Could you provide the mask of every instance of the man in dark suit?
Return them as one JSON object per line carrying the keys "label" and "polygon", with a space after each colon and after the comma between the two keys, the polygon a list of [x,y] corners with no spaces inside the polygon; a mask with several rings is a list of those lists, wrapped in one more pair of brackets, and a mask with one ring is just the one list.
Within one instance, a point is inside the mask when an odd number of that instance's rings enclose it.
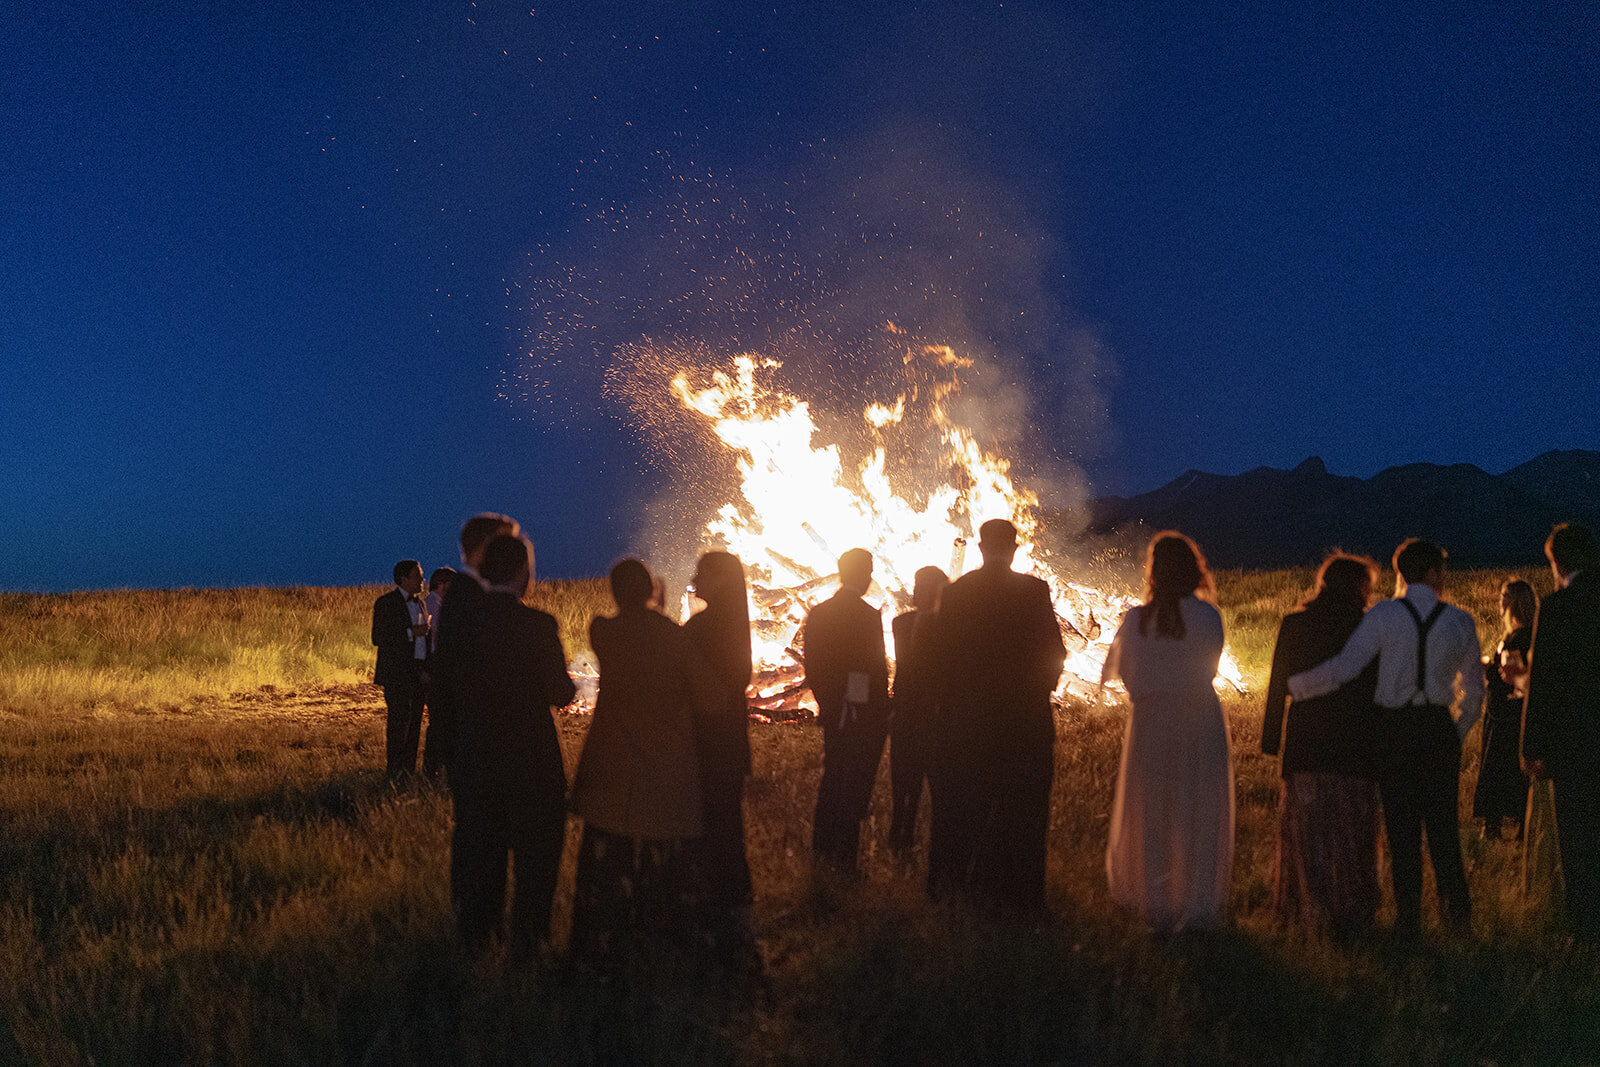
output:
{"label": "man in dark suit", "polygon": [[849,876],[857,871],[860,823],[866,814],[886,738],[889,718],[887,661],[881,613],[862,599],[871,584],[873,559],[865,549],[848,549],[838,560],[840,591],[811,610],[803,626],[802,641],[807,683],[816,701],[823,732],[824,763],[813,827],[813,853],[821,865]]}
{"label": "man in dark suit", "polygon": [[940,897],[963,891],[976,900],[1029,916],[1044,911],[1044,881],[1055,734],[1051,697],[1064,664],[1065,650],[1047,583],[1010,570],[1017,548],[1017,531],[1009,521],[996,519],[979,527],[983,566],[952,583],[942,594],[935,639],[941,649],[943,708],[933,784],[933,837],[930,858],[930,892]]}
{"label": "man in dark suit", "polygon": [[386,737],[386,774],[392,781],[415,771],[424,705],[424,672],[428,655],[430,621],[420,594],[423,578],[420,562],[403,559],[392,569],[396,588],[376,599],[373,607],[371,640],[378,650],[373,682],[383,687],[387,712]]}
{"label": "man in dark suit", "polygon": [[1553,780],[1557,831],[1566,891],[1568,919],[1574,933],[1585,939],[1600,939],[1600,547],[1592,530],[1576,524],[1557,525],[1544,546],[1558,587],[1539,604],[1528,662],[1521,748],[1526,772]]}
{"label": "man in dark suit", "polygon": [[[548,935],[551,909],[565,836],[565,773],[552,708],[566,706],[575,694],[553,616],[522,604],[532,573],[532,547],[522,538],[500,533],[477,554],[475,596],[460,603],[452,632],[438,651],[437,681],[455,712],[454,750],[450,768],[455,820],[451,851],[452,902],[461,936],[474,952],[487,948],[501,930],[505,904],[508,854],[515,870],[509,947],[514,958],[529,958]],[[456,578],[450,594],[467,580]]]}
{"label": "man in dark suit", "polygon": [[455,709],[437,675],[441,662],[438,654],[449,645],[459,618],[470,614],[471,608],[482,596],[484,587],[478,570],[489,542],[498,535],[519,536],[520,524],[511,517],[495,513],[481,513],[468,519],[461,529],[459,537],[462,568],[454,573],[446,589],[434,621],[433,652],[435,660],[429,708],[429,723],[425,767],[430,776],[437,777],[441,768],[448,772],[454,746]]}

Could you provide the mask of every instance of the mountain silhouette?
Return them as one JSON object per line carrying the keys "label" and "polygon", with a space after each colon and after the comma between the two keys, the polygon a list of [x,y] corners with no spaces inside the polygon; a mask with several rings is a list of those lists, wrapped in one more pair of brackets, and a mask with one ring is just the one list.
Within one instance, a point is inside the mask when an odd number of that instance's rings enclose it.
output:
{"label": "mountain silhouette", "polygon": [[1191,470],[1161,488],[1133,497],[1103,497],[1091,503],[1089,534],[1173,528],[1194,537],[1215,567],[1272,569],[1316,564],[1330,549],[1341,548],[1387,560],[1402,538],[1418,535],[1445,546],[1455,567],[1513,567],[1541,563],[1543,542],[1554,522],[1579,521],[1600,527],[1600,451],[1551,451],[1497,476],[1470,464],[1440,465],[1418,463],[1389,468],[1367,479],[1330,474],[1321,458],[1311,457],[1289,471],[1263,467],[1232,477]]}

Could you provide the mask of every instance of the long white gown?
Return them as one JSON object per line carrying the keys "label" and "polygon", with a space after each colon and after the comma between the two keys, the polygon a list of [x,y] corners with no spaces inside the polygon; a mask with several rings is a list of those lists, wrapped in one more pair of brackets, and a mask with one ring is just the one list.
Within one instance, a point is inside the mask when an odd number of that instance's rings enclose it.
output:
{"label": "long white gown", "polygon": [[1122,679],[1132,701],[1111,817],[1106,869],[1113,900],[1138,913],[1158,929],[1173,930],[1211,925],[1219,920],[1228,901],[1234,845],[1234,777],[1227,726],[1213,684],[1224,642],[1221,616],[1213,605],[1190,596],[1180,603],[1186,634],[1182,639],[1167,638],[1139,632],[1138,618],[1144,606],[1132,607],[1122,618],[1104,668],[1102,680]]}

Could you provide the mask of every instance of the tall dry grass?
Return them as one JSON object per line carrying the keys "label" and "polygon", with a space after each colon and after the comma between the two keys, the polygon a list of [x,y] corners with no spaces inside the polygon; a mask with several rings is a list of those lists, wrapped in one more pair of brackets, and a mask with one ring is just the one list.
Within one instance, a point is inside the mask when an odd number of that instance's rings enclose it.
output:
{"label": "tall dry grass", "polygon": [[[922,850],[905,865],[886,852],[887,783],[880,779],[865,840],[863,885],[817,893],[809,880],[810,820],[820,768],[820,735],[810,726],[756,726],[746,813],[759,927],[770,968],[765,988],[701,981],[670,957],[646,962],[616,983],[461,956],[447,910],[448,798],[427,789],[396,792],[383,784],[382,704],[376,691],[335,673],[309,682],[279,677],[241,693],[82,708],[45,701],[33,712],[10,707],[0,734],[0,1062],[1048,1063],[1052,1062],[1427,1063],[1591,1062],[1600,1057],[1600,953],[1568,944],[1545,905],[1521,898],[1516,845],[1464,832],[1476,911],[1473,939],[1334,944],[1275,926],[1269,913],[1278,768],[1258,753],[1259,707],[1253,696],[1226,699],[1238,775],[1238,841],[1231,924],[1214,933],[1161,939],[1112,906],[1104,890],[1104,836],[1125,719],[1072,706],[1059,716],[1048,879],[1052,921],[1021,929],[930,904],[921,893]],[[1300,599],[1305,574],[1223,574],[1219,598],[1250,682],[1259,687],[1278,612]],[[1490,635],[1499,574],[1461,575],[1456,593]],[[340,591],[346,642],[361,645],[374,590]],[[204,640],[185,646],[174,623],[167,645],[187,665],[206,662]],[[570,768],[588,724],[576,716],[559,722]],[[570,916],[574,826],[557,906],[558,930]],[[587,626],[588,594],[574,589],[565,627]],[[242,597],[241,617],[258,615],[245,594],[190,593],[206,605]],[[1464,795],[1475,777],[1475,740],[1469,740]],[[174,617],[210,621],[217,611],[174,609]],[[271,639],[240,622],[238,641]],[[363,673],[366,651],[341,670]]]}

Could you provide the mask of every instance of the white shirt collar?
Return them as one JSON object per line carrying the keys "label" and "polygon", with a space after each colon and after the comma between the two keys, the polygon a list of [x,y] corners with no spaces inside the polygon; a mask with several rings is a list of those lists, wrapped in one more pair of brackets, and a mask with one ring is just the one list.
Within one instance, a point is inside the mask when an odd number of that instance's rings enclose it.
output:
{"label": "white shirt collar", "polygon": [[522,592],[511,585],[503,585],[485,584],[484,588],[486,592],[497,593],[502,593],[516,597],[521,598]]}

